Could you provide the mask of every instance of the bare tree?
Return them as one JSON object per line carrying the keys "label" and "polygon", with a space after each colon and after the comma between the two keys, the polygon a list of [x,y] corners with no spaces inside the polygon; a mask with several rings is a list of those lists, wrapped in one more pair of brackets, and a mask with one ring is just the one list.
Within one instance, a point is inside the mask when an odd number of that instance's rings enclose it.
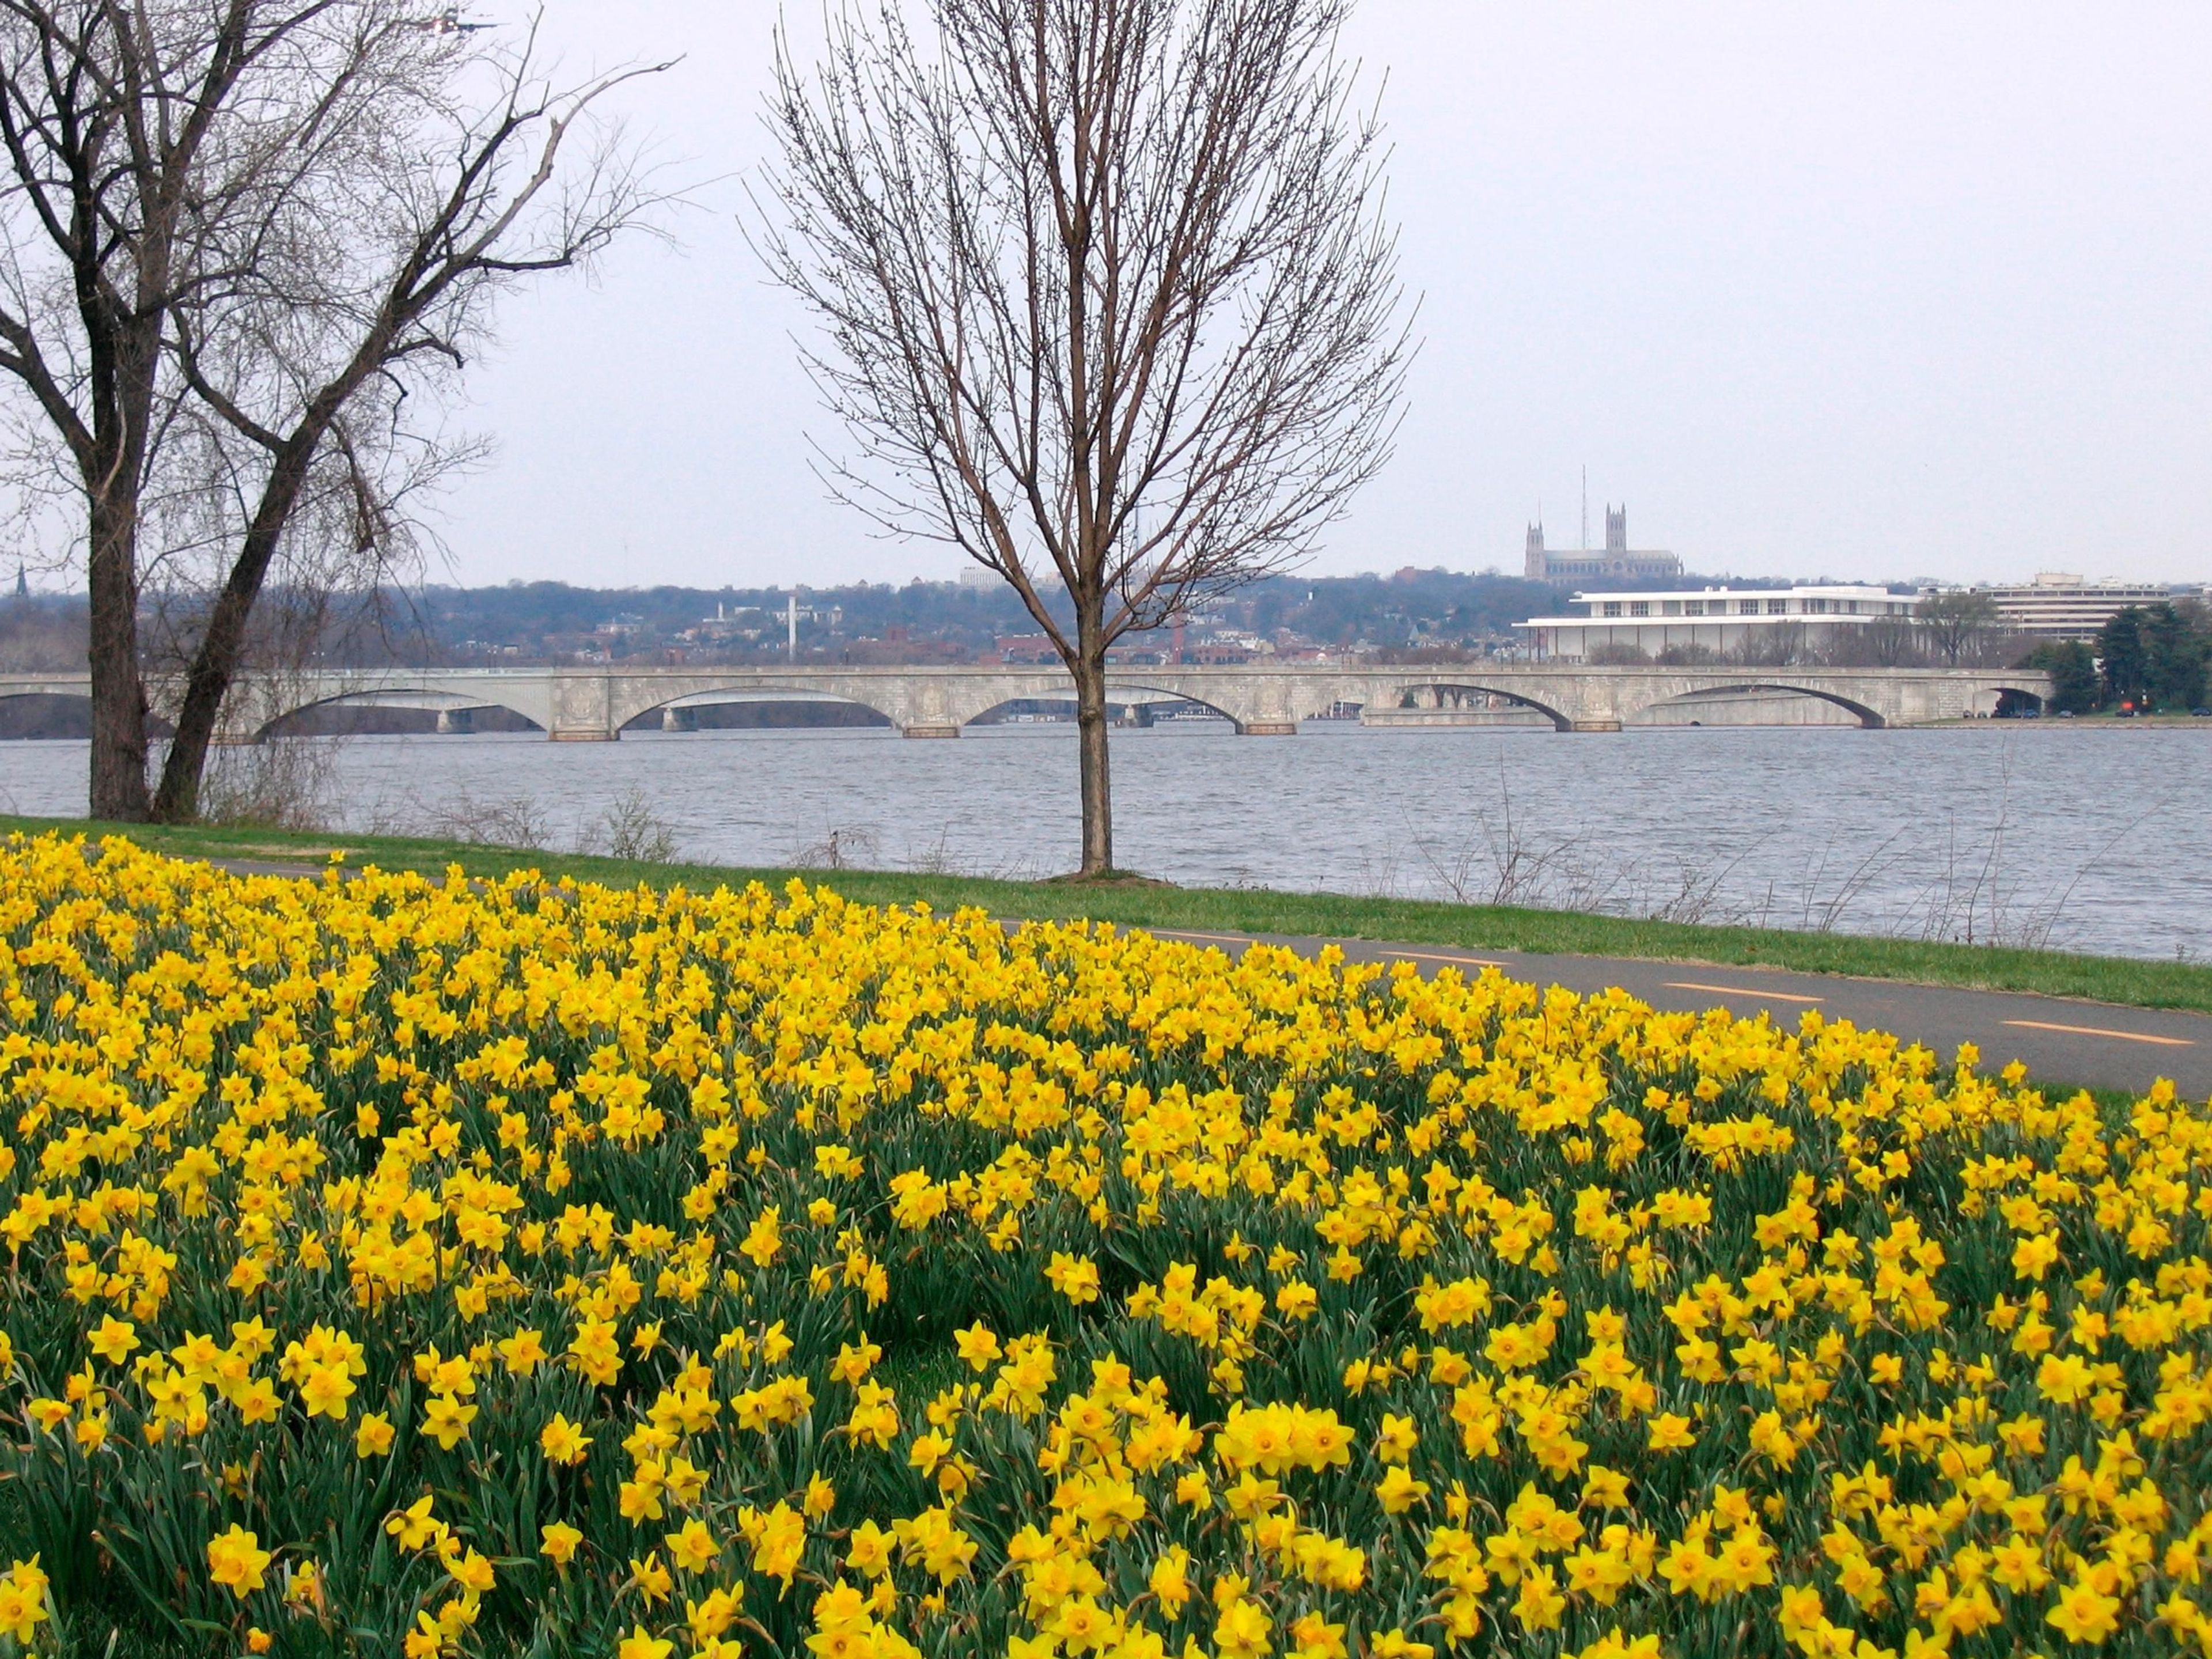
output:
{"label": "bare tree", "polygon": [[1921,653],[1921,644],[1911,618],[1886,615],[1869,623],[1863,631],[1867,651],[1873,665],[1888,667],[1913,665]]}
{"label": "bare tree", "polygon": [[164,325],[180,285],[178,255],[212,125],[249,69],[301,21],[297,9],[261,18],[250,0],[155,15],[122,0],[0,0],[0,137],[8,161],[0,194],[0,361],[28,396],[28,431],[64,452],[85,507],[93,690],[90,796],[93,815],[136,820],[147,817],[145,701],[136,648],[140,504],[165,415]]}
{"label": "bare tree", "polygon": [[1115,640],[1298,559],[1387,458],[1407,356],[1393,232],[1381,215],[1381,145],[1376,121],[1357,109],[1336,42],[1351,0],[927,0],[933,58],[920,52],[895,0],[881,0],[871,16],[848,7],[832,18],[827,57],[810,76],[781,34],[769,120],[782,151],[757,240],[773,273],[821,318],[830,343],[806,362],[855,450],[827,468],[833,489],[890,532],[951,542],[1012,586],[1073,677],[1079,732],[1085,876],[1113,870],[1106,692],[1107,651]]}
{"label": "bare tree", "polygon": [[1583,660],[1590,666],[1638,666],[1647,665],[1653,659],[1646,649],[1630,641],[1608,641],[1586,651]]}
{"label": "bare tree", "polygon": [[1730,655],[1737,661],[1749,666],[1784,667],[1803,661],[1807,651],[1806,631],[1802,623],[1785,622],[1769,627],[1747,630],[1743,640]]}
{"label": "bare tree", "polygon": [[[295,589],[326,594],[340,580],[372,588],[408,537],[404,502],[472,455],[402,421],[408,398],[455,378],[483,338],[493,300],[518,280],[584,264],[665,203],[615,127],[599,129],[581,163],[563,167],[563,145],[605,93],[666,64],[624,69],[564,89],[547,80],[527,46],[513,55],[450,46],[448,34],[425,53],[419,21],[381,20],[321,73],[301,77],[341,137],[326,165],[269,190],[264,204],[206,241],[205,254],[224,280],[175,319],[175,346],[187,386],[219,424],[206,449],[241,453],[237,464],[205,468],[234,528],[228,568],[189,665],[153,813],[164,821],[191,817],[209,744],[242,659],[249,617],[281,548],[294,552]],[[340,95],[349,96],[347,124],[326,113]]]}
{"label": "bare tree", "polygon": [[1931,653],[1950,667],[1974,662],[1984,641],[1997,632],[2001,619],[1994,599],[1989,593],[1972,590],[1947,590],[1928,593],[1916,608],[1915,617]]}
{"label": "bare tree", "polygon": [[[493,296],[520,278],[586,260],[652,204],[641,172],[605,132],[582,166],[562,165],[562,144],[597,99],[635,70],[556,90],[533,64],[529,45],[507,53],[403,0],[0,0],[0,225],[9,234],[0,289],[0,362],[29,393],[25,433],[68,453],[87,513],[93,696],[92,811],[126,820],[191,816],[209,742],[239,668],[256,599],[280,560],[295,589],[378,579],[413,527],[406,501],[473,453],[403,413],[434,404],[483,335]],[[182,689],[160,792],[149,796],[142,601],[149,580],[210,594],[167,609],[199,624],[176,648]]]}

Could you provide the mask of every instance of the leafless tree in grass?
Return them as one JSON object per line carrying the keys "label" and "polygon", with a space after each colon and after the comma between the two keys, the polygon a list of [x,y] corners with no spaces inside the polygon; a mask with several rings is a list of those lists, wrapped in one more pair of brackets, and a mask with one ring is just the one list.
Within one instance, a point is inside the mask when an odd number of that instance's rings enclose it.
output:
{"label": "leafless tree in grass", "polygon": [[892,1],[832,15],[825,58],[809,73],[781,34],[769,119],[781,149],[756,235],[770,269],[821,319],[828,339],[806,362],[854,447],[826,469],[835,490],[890,532],[950,542],[1011,584],[1069,668],[1077,696],[1082,794],[1082,875],[1113,871],[1105,657],[1115,640],[1301,558],[1388,455],[1408,351],[1392,229],[1382,216],[1382,145],[1337,46],[1351,0],[927,0],[927,56]]}
{"label": "leafless tree in grass", "polygon": [[[0,0],[0,362],[26,392],[17,456],[64,451],[86,514],[94,713],[90,803],[96,817],[191,817],[209,744],[248,645],[252,612],[273,568],[295,588],[374,583],[411,546],[410,498],[471,459],[473,446],[441,434],[433,410],[484,336],[494,298],[522,278],[585,262],[655,204],[644,173],[612,129],[591,122],[594,103],[636,69],[563,88],[550,82],[526,43],[514,51],[453,29],[413,0]],[[170,611],[199,619],[198,637],[174,642],[182,688],[159,793],[149,793],[141,596],[149,580],[207,595]]]}

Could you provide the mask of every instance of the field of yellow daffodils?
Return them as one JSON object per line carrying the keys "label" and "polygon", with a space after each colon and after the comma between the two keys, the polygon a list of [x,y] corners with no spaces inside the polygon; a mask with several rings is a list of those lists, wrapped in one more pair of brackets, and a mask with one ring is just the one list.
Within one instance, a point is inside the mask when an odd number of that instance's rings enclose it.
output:
{"label": "field of yellow daffodils", "polygon": [[1508,982],[1208,951],[1111,931],[856,907],[823,890],[670,892],[331,872],[321,882],[242,878],[106,843],[12,839],[0,860],[0,1651],[992,1659],[1357,1659],[2212,1652],[2209,1113],[2164,1090],[2112,1110],[1808,1014],[1796,1030]]}

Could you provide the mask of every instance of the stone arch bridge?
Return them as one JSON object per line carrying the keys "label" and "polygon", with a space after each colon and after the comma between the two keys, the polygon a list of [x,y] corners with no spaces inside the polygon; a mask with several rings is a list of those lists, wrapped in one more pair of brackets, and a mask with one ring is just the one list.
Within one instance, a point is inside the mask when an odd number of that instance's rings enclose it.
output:
{"label": "stone arch bridge", "polygon": [[[1656,706],[1719,692],[1789,693],[1826,701],[1873,729],[1994,714],[2007,694],[2039,702],[2051,693],[2050,676],[2039,672],[1891,668],[1835,670],[1546,665],[1287,665],[1221,666],[1117,665],[1109,670],[1109,690],[1118,702],[1186,700],[1217,711],[1246,736],[1293,735],[1300,721],[1352,705],[1376,710],[1461,702],[1474,694],[1532,708],[1563,732],[1610,732]],[[349,702],[438,709],[441,729],[466,729],[470,710],[501,707],[528,719],[556,741],[614,740],[624,726],[659,709],[668,729],[683,729],[685,707],[732,701],[840,700],[878,711],[909,738],[953,737],[976,718],[1014,699],[1068,699],[1073,684],[1058,666],[795,666],[778,667],[508,667],[316,672],[240,682],[225,710],[219,741],[251,744],[282,718],[324,703]],[[0,676],[0,698],[33,695],[88,696],[89,680],[82,674]],[[157,708],[167,687],[149,688]]]}

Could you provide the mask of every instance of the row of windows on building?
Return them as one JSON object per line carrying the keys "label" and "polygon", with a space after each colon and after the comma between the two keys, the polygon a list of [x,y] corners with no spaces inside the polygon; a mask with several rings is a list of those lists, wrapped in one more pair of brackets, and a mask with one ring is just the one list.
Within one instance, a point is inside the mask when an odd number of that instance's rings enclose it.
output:
{"label": "row of windows on building", "polygon": [[1913,611],[1910,601],[1838,599],[1820,596],[1796,598],[1609,599],[1597,600],[1597,614],[1604,617],[1784,617],[1793,615],[1905,616]]}

